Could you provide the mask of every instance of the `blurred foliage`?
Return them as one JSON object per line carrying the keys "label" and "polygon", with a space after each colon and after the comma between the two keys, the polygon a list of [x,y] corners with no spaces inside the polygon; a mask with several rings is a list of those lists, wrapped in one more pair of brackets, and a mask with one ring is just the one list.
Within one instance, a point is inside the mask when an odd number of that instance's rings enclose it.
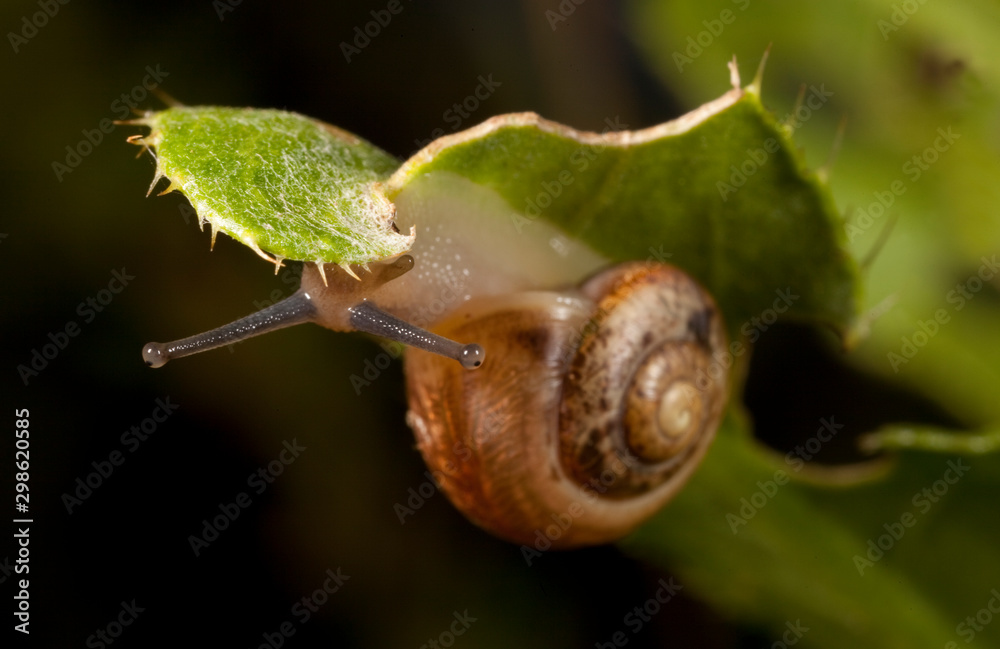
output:
{"label": "blurred foliage", "polygon": [[[1000,420],[997,386],[1000,381],[1000,339],[992,335],[998,314],[996,266],[1000,225],[995,206],[1000,198],[1000,127],[997,88],[1000,72],[995,31],[1000,19],[1000,6],[993,2],[923,3],[856,2],[802,6],[790,13],[785,4],[717,1],[701,4],[647,1],[633,2],[632,21],[642,47],[666,83],[692,100],[714,91],[711,73],[737,52],[756,52],[773,42],[773,55],[764,86],[765,103],[773,87],[785,97],[800,83],[832,92],[830,102],[815,112],[804,104],[797,137],[814,164],[821,164],[832,145],[838,121],[847,116],[847,131],[832,172],[831,188],[845,212],[847,238],[858,257],[865,258],[885,232],[889,235],[868,269],[866,286],[872,323],[870,335],[849,358],[853,364],[919,391],[969,427],[991,426]],[[678,66],[673,58],[708,28],[701,21],[719,21],[723,10],[732,13],[732,21],[708,44],[692,62]],[[920,321],[928,322],[929,339],[910,360],[904,353],[904,339],[922,341]],[[984,257],[992,281],[973,283],[964,298],[958,288],[979,273]],[[933,327],[937,309],[945,309],[946,326]],[[793,106],[774,107],[780,116]]]}
{"label": "blurred foliage", "polygon": [[[811,625],[800,646],[839,646],[861,638],[900,644],[926,629],[928,639],[966,644],[958,625],[985,607],[999,581],[993,457],[965,458],[971,470],[862,577],[849,557],[914,506],[912,497],[942,477],[949,456],[904,452],[881,480],[844,490],[790,483],[734,537],[725,518],[779,469],[784,453],[816,434],[820,418],[832,415],[846,427],[816,460],[856,460],[855,438],[881,425],[903,422],[982,431],[997,425],[997,281],[982,286],[960,311],[948,298],[997,250],[997,4],[985,0],[941,3],[584,2],[553,23],[557,2],[467,3],[409,3],[348,63],[341,49],[384,3],[240,3],[220,13],[215,2],[180,2],[164,7],[93,2],[64,4],[28,42],[0,57],[5,129],[0,134],[0,182],[6,202],[0,240],[7,280],[0,287],[6,405],[32,411],[32,493],[45,533],[37,539],[36,629],[51,646],[83,643],[133,596],[148,610],[128,631],[128,641],[147,646],[175,644],[181,630],[191,642],[256,645],[291,617],[290,608],[339,565],[351,578],[289,643],[416,647],[445,630],[457,609],[479,618],[460,642],[472,646],[592,646],[628,629],[622,619],[673,573],[687,589],[627,640],[629,646],[769,646],[781,638],[783,620]],[[122,92],[142,108],[159,106],[140,86],[148,66],[163,66],[165,89],[186,102],[285,108],[337,124],[404,158],[429,139],[502,113],[529,109],[578,128],[600,131],[616,115],[633,130],[676,116],[726,91],[724,65],[735,53],[746,79],[769,42],[774,44],[761,96],[780,119],[791,111],[801,82],[835,94],[795,131],[811,167],[825,163],[842,116],[849,122],[829,183],[848,224],[873,220],[850,244],[865,259],[893,218],[897,220],[864,276],[872,331],[848,356],[824,334],[776,325],[760,339],[747,377],[748,413],[733,412],[724,435],[746,416],[778,452],[773,461],[748,439],[719,448],[680,499],[623,547],[549,554],[528,569],[517,550],[476,530],[436,494],[401,526],[391,508],[427,479],[405,424],[400,369],[391,365],[369,389],[356,394],[348,379],[380,351],[363,339],[311,329],[283,333],[152,372],[139,359],[142,342],[205,330],[293,291],[294,272],[277,276],[249,251],[221,239],[213,254],[181,197],[144,200],[153,164],[129,159],[124,127],[93,135],[105,119],[122,118]],[[68,514],[59,498],[122,443],[119,437],[168,395],[181,407],[83,504]],[[198,558],[188,540],[293,438],[308,449]],[[26,385],[16,370],[71,320],[83,330]],[[897,373],[888,360],[939,308],[951,317]],[[680,72],[673,59],[726,8],[735,18]],[[950,127],[961,137],[915,180],[903,167]],[[88,321],[79,306],[97,295],[122,266],[136,278]],[[18,33],[38,3],[12,2],[0,8],[0,26]],[[464,114],[453,111],[488,73],[503,85]],[[904,5],[918,8],[898,30],[881,34],[879,24]],[[100,138],[68,173],[53,173],[87,137]],[[879,216],[871,205],[898,180],[906,187]],[[835,594],[844,586],[868,591],[862,607]],[[996,645],[1000,626],[988,625],[971,646]],[[727,560],[706,571],[701,549]],[[722,480],[735,465],[740,479]]]}
{"label": "blurred foliage", "polygon": [[[783,95],[800,83],[832,93],[830,103],[812,111],[807,98],[798,112],[782,106],[799,125],[796,136],[816,165],[831,146],[839,119],[848,116],[846,135],[832,171],[831,188],[845,211],[845,232],[858,257],[872,257],[866,271],[869,335],[844,358],[853,366],[934,403],[955,425],[994,439],[1000,430],[996,396],[1000,389],[1000,338],[995,335],[1000,309],[997,258],[1000,222],[995,208],[1000,168],[997,98],[998,67],[995,34],[1000,10],[994,2],[805,4],[790,12],[785,3],[713,2],[699,4],[641,1],[632,4],[632,24],[643,48],[666,83],[688,98],[703,96],[712,88],[710,72],[732,55],[774,44],[763,90],[765,102],[772,87]],[[973,640],[964,619],[983,608],[1000,577],[1000,564],[988,549],[998,532],[989,504],[996,482],[996,457],[965,458],[970,473],[955,488],[939,487],[948,466],[942,457],[905,453],[887,477],[861,489],[826,491],[803,485],[785,489],[739,535],[744,541],[738,560],[707,571],[699,557],[712,535],[699,528],[686,544],[668,530],[688,527],[692,516],[704,516],[715,502],[717,528],[741,492],[733,488],[725,499],[706,473],[750,466],[746,458],[730,467],[722,454],[712,455],[692,486],[637,541],[652,554],[665,551],[672,565],[683,565],[737,615],[781,626],[777,610],[815,620],[822,631],[808,638],[807,646],[936,646]],[[976,435],[951,440],[942,418],[915,435],[906,421],[925,423],[916,412],[881,412],[877,403],[869,407],[868,426],[882,425],[886,444],[946,449],[953,460]],[[849,560],[872,540],[889,533],[908,512],[916,520],[872,568],[856,570]],[[995,646],[1000,631],[986,627],[971,646]],[[922,494],[933,484],[948,493],[932,503]],[[759,480],[789,464],[779,462],[758,472]],[[855,590],[859,596],[837,602],[837,591]],[[756,491],[748,478],[742,495]],[[654,538],[669,539],[657,551]]]}

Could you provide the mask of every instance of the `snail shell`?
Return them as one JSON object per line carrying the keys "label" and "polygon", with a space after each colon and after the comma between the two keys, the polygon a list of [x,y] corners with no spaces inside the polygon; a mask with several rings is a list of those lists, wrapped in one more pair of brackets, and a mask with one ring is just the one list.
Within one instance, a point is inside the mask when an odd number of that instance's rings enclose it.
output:
{"label": "snail shell", "polygon": [[679,269],[663,264],[628,263],[597,274],[574,291],[560,293],[536,291],[470,301],[434,329],[443,336],[479,341],[490,355],[475,373],[420,349],[407,350],[406,371],[410,411],[408,418],[423,456],[446,495],[472,521],[501,538],[541,549],[599,544],[622,538],[664,505],[686,483],[710,445],[725,406],[727,377],[711,366],[713,352],[725,350],[725,335],[719,311],[706,291]]}

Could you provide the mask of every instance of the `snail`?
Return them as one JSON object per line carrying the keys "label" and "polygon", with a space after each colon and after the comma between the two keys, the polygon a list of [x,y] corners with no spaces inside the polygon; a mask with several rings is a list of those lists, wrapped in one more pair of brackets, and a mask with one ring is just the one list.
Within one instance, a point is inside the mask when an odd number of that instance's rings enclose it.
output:
{"label": "snail", "polygon": [[[422,454],[444,493],[471,521],[499,537],[539,549],[577,547],[614,541],[640,525],[680,490],[707,451],[724,410],[728,379],[723,364],[712,360],[727,349],[723,320],[712,297],[683,270],[663,263],[625,262],[616,265],[545,220],[527,220],[492,190],[448,171],[437,171],[410,182],[388,202],[378,181],[352,196],[350,204],[378,210],[377,232],[405,250],[304,264],[300,289],[288,298],[226,326],[174,342],[145,344],[142,358],[152,366],[298,323],[313,322],[337,331],[362,331],[410,346],[404,358],[409,409],[407,419]],[[188,153],[169,150],[170,138],[230,119],[230,109],[193,109],[148,116],[135,122],[153,128],[153,135],[129,140],[158,150],[157,178],[165,176],[196,200],[200,217],[208,199],[190,184],[194,172],[174,169],[164,159]],[[326,138],[322,146],[358,147],[357,140],[297,117],[271,111],[259,115]],[[269,224],[254,230],[209,217],[214,237],[218,224],[266,258],[255,237],[270,236]],[[275,255],[276,271],[283,258],[294,258],[295,240],[282,240],[291,252]],[[223,133],[210,140],[242,143],[249,140]],[[387,170],[395,163],[378,153],[377,163]],[[193,120],[169,132],[168,120]],[[467,218],[468,206],[491,217]],[[235,199],[259,196],[236,188]]]}
{"label": "snail", "polygon": [[467,374],[425,352],[413,349],[406,357],[406,381],[410,410],[408,417],[422,455],[448,497],[469,519],[497,536],[539,550],[599,544],[620,539],[662,507],[687,481],[712,442],[726,398],[725,378],[712,368],[712,354],[726,345],[720,316],[710,296],[682,271],[669,265],[636,262],[619,265],[598,273],[575,290],[527,292],[469,302],[436,327],[442,334],[474,337],[491,353],[488,361],[474,374]]}
{"label": "snail", "polygon": [[305,267],[300,291],[268,308],[210,332],[170,343],[146,344],[142,354],[150,366],[302,322],[314,322],[339,331],[359,330],[411,346],[405,356],[406,386],[410,408],[407,419],[425,461],[448,498],[474,523],[501,538],[541,549],[586,546],[618,540],[656,512],[685,485],[709,447],[725,407],[727,378],[713,358],[726,344],[721,315],[709,294],[679,268],[660,263],[629,262],[599,271],[577,287],[470,296],[435,324],[433,334],[375,306],[380,297],[402,308],[393,296],[414,295],[413,310],[426,303],[426,295],[414,286],[414,257],[408,254],[388,263],[373,265],[360,281],[334,267],[326,269],[327,285],[314,265]]}

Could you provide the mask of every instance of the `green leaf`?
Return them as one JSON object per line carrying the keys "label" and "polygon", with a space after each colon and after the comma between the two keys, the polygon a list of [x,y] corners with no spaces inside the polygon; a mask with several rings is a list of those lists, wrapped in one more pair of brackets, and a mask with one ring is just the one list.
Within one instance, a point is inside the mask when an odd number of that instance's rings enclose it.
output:
{"label": "green leaf", "polygon": [[[138,141],[156,148],[159,176],[165,176],[192,201],[200,217],[259,252],[283,258],[340,263],[363,263],[389,257],[409,249],[413,239],[391,231],[396,206],[389,202],[426,177],[451,173],[497,193],[515,212],[507,229],[528,239],[541,234],[534,221],[541,219],[610,261],[653,258],[679,265],[701,281],[716,298],[734,335],[770,308],[829,325],[844,335],[853,328],[859,300],[857,267],[845,249],[841,225],[826,188],[805,167],[787,133],[761,105],[756,91],[735,89],[683,118],[640,131],[583,133],[527,113],[499,116],[467,131],[439,139],[411,159],[389,179],[384,194],[381,183],[396,166],[394,159],[366,142],[314,120],[282,111],[220,108],[172,108],[139,120],[153,131]],[[497,214],[470,211],[466,219],[497,219]],[[433,224],[415,223],[416,233]]]}
{"label": "green leaf", "polygon": [[[789,622],[807,627],[803,647],[945,647],[959,639],[955,625],[987,604],[991,583],[980,577],[1000,574],[991,530],[969,525],[970,519],[992,515],[990,490],[996,492],[998,456],[962,459],[928,455],[907,455],[886,479],[886,466],[869,474],[883,479],[846,490],[831,490],[784,479],[797,477],[794,464],[777,461],[740,429],[744,425],[732,416],[719,432],[719,438],[696,475],[672,503],[624,543],[626,548],[676,573],[681,583],[734,619],[772,629],[780,637]],[[960,574],[965,554],[976,547],[976,574]],[[928,566],[926,548],[934,547],[934,566]],[[945,475],[951,466],[959,466],[959,472]],[[869,543],[880,544],[870,555]]]}
{"label": "green leaf", "polygon": [[824,323],[844,334],[853,328],[860,298],[857,266],[846,250],[841,223],[827,189],[805,166],[784,128],[762,107],[755,89],[735,90],[675,121],[640,131],[583,133],[528,113],[497,116],[470,130],[439,139],[413,157],[389,180],[387,194],[393,199],[426,176],[451,172],[498,193],[520,216],[512,217],[510,227],[530,238],[536,220],[544,220],[613,261],[666,257],[701,281],[717,299],[734,334],[774,306],[794,316]]}
{"label": "green leaf", "polygon": [[151,127],[150,135],[132,140],[155,148],[157,160],[156,182],[163,176],[192,202],[202,222],[208,221],[213,229],[227,233],[267,258],[263,250],[279,258],[343,264],[363,264],[397,255],[409,249],[414,238],[393,231],[394,207],[382,192],[381,183],[399,164],[394,158],[360,138],[310,118],[284,111],[210,107],[183,107],[157,112],[134,122]]}

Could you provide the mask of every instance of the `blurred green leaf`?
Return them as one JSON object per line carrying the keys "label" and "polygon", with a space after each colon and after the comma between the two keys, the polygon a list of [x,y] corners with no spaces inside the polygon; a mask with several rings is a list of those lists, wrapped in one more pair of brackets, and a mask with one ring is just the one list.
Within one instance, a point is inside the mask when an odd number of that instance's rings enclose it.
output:
{"label": "blurred green leaf", "polygon": [[[1000,44],[992,35],[1000,15],[997,3],[977,0],[941,4],[914,2],[820,3],[800,6],[781,3],[717,0],[699,4],[646,0],[629,3],[632,29],[653,67],[667,84],[693,102],[718,90],[715,70],[737,53],[753,55],[774,43],[763,94],[782,97],[778,115],[787,114],[800,124],[795,136],[809,153],[822,156],[829,147],[839,120],[849,117],[845,140],[832,173],[831,187],[839,205],[846,207],[845,225],[849,246],[859,258],[866,256],[895,217],[896,223],[865,276],[869,334],[848,361],[926,396],[971,428],[991,426],[1000,420],[1000,402],[995,398],[1000,382],[1000,338],[994,335],[1000,310],[996,300],[1000,279],[994,260],[1000,243],[1000,217],[994,207],[1000,200],[1000,145],[995,132],[999,106]],[[829,102],[818,108],[807,99],[816,86],[831,94]],[[793,110],[794,89],[804,83],[810,90],[798,111]],[[838,34],[837,42],[823,39],[822,34]],[[958,293],[970,283],[965,299]]]}
{"label": "blurred green leaf", "polygon": [[[1000,312],[995,256],[1000,238],[1000,219],[996,210],[1000,156],[996,131],[1000,46],[992,35],[1000,15],[997,3],[974,0],[953,3],[877,2],[797,4],[718,0],[699,4],[638,0],[629,5],[633,32],[655,70],[672,89],[693,101],[718,87],[711,72],[736,53],[754,53],[774,43],[764,94],[781,97],[782,109],[800,124],[795,136],[812,156],[824,154],[843,115],[851,118],[831,183],[839,204],[847,207],[845,229],[851,249],[863,257],[888,235],[865,274],[867,303],[862,327],[868,334],[843,361],[886,380],[892,386],[922,395],[976,433],[960,433],[916,422],[890,421],[865,441],[873,448],[912,448],[949,454],[903,453],[886,480],[848,490],[820,490],[792,482],[735,536],[720,520],[757,491],[756,480],[767,480],[768,468],[761,466],[753,477],[752,449],[742,440],[744,455],[738,459],[717,444],[690,489],[637,538],[634,546],[644,555],[688,573],[701,594],[729,610],[734,617],[780,631],[784,615],[812,617],[823,631],[806,637],[805,646],[964,646],[973,639],[963,621],[985,607],[1000,578],[1000,567],[988,548],[996,544],[989,503],[996,486],[996,457],[963,458],[973,469],[906,532],[862,578],[849,560],[916,506],[921,490],[941,485],[948,458],[995,449],[1000,415],[1000,339],[996,335]],[[999,629],[987,626],[971,646],[995,646]],[[808,97],[816,86],[833,94],[827,106],[809,106]],[[734,473],[744,485],[726,493],[726,483],[710,476]],[[795,87],[805,83],[807,100],[794,109]],[[764,592],[771,603],[748,601],[741,592]],[[830,601],[830,593],[850,594],[849,600]]]}
{"label": "blurred green leaf", "polygon": [[[624,544],[630,550],[678,573],[680,581],[735,619],[767,628],[780,637],[790,623],[809,628],[801,644],[810,647],[944,647],[959,640],[955,625],[987,604],[993,582],[982,583],[984,575],[1000,576],[1000,558],[988,549],[993,542],[991,530],[974,525],[979,518],[992,515],[991,494],[997,487],[1000,462],[996,456],[972,458],[908,454],[884,477],[889,467],[871,466],[868,483],[835,490],[802,483],[801,463],[780,461],[745,434],[737,417],[727,420],[702,467],[676,500]],[[976,569],[962,569],[967,556],[974,560]],[[926,560],[928,546],[937,560],[929,567]],[[975,646],[990,646],[982,638]]]}

